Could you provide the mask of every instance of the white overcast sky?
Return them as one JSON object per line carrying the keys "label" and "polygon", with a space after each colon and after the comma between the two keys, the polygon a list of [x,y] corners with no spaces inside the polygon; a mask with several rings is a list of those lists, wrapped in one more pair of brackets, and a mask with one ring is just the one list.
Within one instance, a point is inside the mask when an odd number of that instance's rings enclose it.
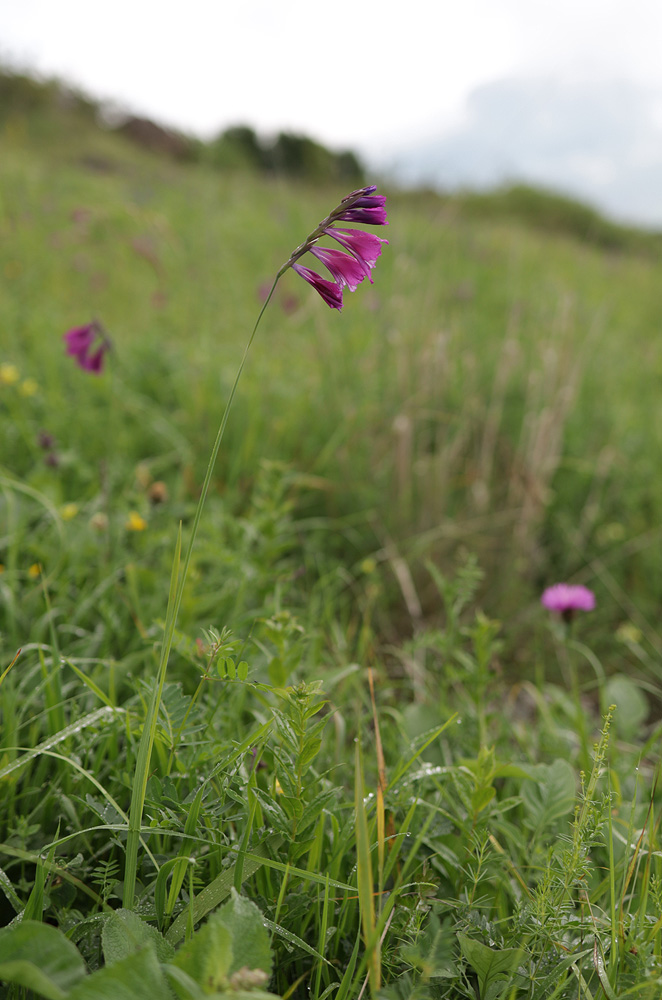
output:
{"label": "white overcast sky", "polygon": [[247,123],[264,133],[281,129],[299,130],[335,147],[350,146],[361,151],[396,146],[461,122],[467,97],[475,87],[500,78],[552,75],[568,79],[620,79],[662,91],[662,0],[383,0],[369,4],[356,0],[139,0],[0,0],[0,62],[64,77],[96,97],[112,99],[163,122],[208,137],[230,124]]}

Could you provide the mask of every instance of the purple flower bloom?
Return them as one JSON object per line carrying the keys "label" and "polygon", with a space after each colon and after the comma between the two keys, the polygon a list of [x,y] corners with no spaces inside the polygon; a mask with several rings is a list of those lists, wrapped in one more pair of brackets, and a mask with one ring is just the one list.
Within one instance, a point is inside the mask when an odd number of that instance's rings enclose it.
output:
{"label": "purple flower bloom", "polygon": [[322,278],[319,274],[304,266],[293,263],[292,268],[316,289],[327,304],[332,308],[341,309],[343,304],[342,295],[343,284],[339,282],[333,282]]}
{"label": "purple flower bloom", "polygon": [[[63,337],[67,345],[67,354],[75,357],[79,366],[85,370],[95,374],[100,374],[103,368],[104,355],[110,348],[110,342],[99,322],[94,321],[89,324],[69,330]],[[92,347],[96,345],[96,350],[91,354]]]}
{"label": "purple flower bloom", "polygon": [[592,591],[581,585],[572,585],[560,583],[547,588],[541,596],[541,602],[548,610],[558,613],[568,622],[572,620],[576,611],[592,611],[595,607],[595,597]]}
{"label": "purple flower bloom", "polygon": [[[386,225],[385,196],[373,194],[377,186],[371,185],[353,192],[342,201],[320,224],[294,252],[279,272],[278,277],[290,267],[314,287],[331,308],[342,309],[344,285],[353,291],[366,276],[372,282],[371,272],[381,252],[381,244],[387,241],[361,230],[345,229],[336,229],[333,224],[341,220],[359,222],[375,225]],[[310,252],[327,267],[335,281],[329,281],[310,269],[296,263],[306,252]],[[325,235],[337,240],[348,252],[317,246],[318,240]]]}
{"label": "purple flower bloom", "polygon": [[335,249],[329,249],[317,246],[312,246],[309,251],[326,266],[336,281],[348,287],[351,291],[355,291],[359,284],[369,273],[369,266],[359,258]]}
{"label": "purple flower bloom", "polygon": [[373,279],[369,272],[375,266],[377,259],[381,253],[381,244],[389,242],[371,233],[359,230],[329,227],[326,231],[326,235],[332,237],[349,251],[362,264],[367,268],[366,272],[372,284]]}
{"label": "purple flower bloom", "polygon": [[359,222],[376,225],[388,225],[385,207],[386,197],[372,194],[376,189],[375,184],[351,194],[344,202],[349,201],[355,195],[361,195],[352,201],[351,206],[334,216],[338,220]]}
{"label": "purple flower bloom", "polygon": [[[387,225],[386,211],[383,207],[371,206],[364,208],[351,208],[336,217],[340,221],[349,221],[377,225]],[[362,199],[367,202],[369,199]]]}
{"label": "purple flower bloom", "polygon": [[65,334],[63,338],[67,343],[67,354],[75,356],[80,364],[83,365],[83,360],[86,358],[95,336],[95,328],[93,323],[88,325],[71,329]]}

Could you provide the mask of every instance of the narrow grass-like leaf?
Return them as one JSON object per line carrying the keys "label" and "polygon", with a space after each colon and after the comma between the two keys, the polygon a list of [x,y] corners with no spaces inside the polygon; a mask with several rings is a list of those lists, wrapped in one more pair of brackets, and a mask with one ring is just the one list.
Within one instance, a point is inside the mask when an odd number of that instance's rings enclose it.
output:
{"label": "narrow grass-like leaf", "polygon": [[138,848],[140,840],[143,810],[152,751],[158,719],[158,710],[165,680],[167,666],[176,620],[176,601],[181,549],[181,525],[180,523],[171,572],[169,596],[166,614],[166,621],[157,679],[144,723],[135,767],[129,816],[129,827],[126,845],[123,904],[126,909],[133,909],[137,868]]}
{"label": "narrow grass-like leaf", "polygon": [[[97,724],[120,713],[124,714],[123,710],[103,707],[87,715],[59,731],[32,749],[27,750],[21,757],[0,768],[0,780],[48,750],[84,729]],[[19,747],[13,749],[26,749]]]}
{"label": "narrow grass-like leaf", "polygon": [[[234,885],[235,865],[223,872],[198,894],[192,904],[190,917],[188,908],[176,918],[166,934],[166,939],[175,945],[185,936],[188,920],[192,919],[193,923],[197,923],[208,913],[222,902],[230,893]],[[244,881],[258,870],[266,860],[257,853],[257,849],[250,855],[244,855],[243,872]],[[275,848],[281,841],[279,837],[272,842]]]}
{"label": "narrow grass-like leaf", "polygon": [[93,693],[101,701],[107,706],[112,709],[114,707],[111,701],[108,697],[94,681],[82,671],[79,668],[71,659],[64,657],[63,660],[76,675]]}
{"label": "narrow grass-like leaf", "polygon": [[[172,878],[165,912],[165,916],[168,920],[174,911],[176,902],[182,887],[188,866],[191,862],[187,849],[188,843],[185,839],[179,853],[178,863],[173,867]],[[193,837],[196,830],[205,787],[201,785],[188,812],[184,830],[184,836]]]}
{"label": "narrow grass-like leaf", "polygon": [[[322,957],[326,946],[326,942],[330,897],[330,889],[329,880],[327,875],[324,893],[321,919],[319,925],[318,944],[317,951]],[[316,964],[314,985],[312,993],[313,997],[319,997],[323,967],[323,962],[328,961],[324,959]]]}
{"label": "narrow grass-like leaf", "polygon": [[375,933],[374,888],[368,827],[364,798],[363,766],[359,740],[357,739],[355,753],[355,828],[357,859],[357,879],[359,903],[372,995],[375,996],[380,987],[380,948]]}
{"label": "narrow grass-like leaf", "polygon": [[330,964],[321,952],[314,948],[293,932],[273,921],[263,916],[262,921],[265,927],[270,930],[273,934],[277,934],[285,940],[299,948],[320,962]]}

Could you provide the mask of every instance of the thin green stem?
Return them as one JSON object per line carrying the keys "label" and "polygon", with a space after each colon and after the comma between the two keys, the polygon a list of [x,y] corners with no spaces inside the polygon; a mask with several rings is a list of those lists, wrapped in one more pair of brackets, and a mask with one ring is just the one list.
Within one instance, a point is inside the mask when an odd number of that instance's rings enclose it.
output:
{"label": "thin green stem", "polygon": [[130,810],[126,851],[123,902],[124,908],[131,909],[134,903],[138,854],[143,811],[151,757],[156,731],[157,719],[174,633],[202,513],[211,482],[214,469],[237,388],[261,319],[270,301],[280,277],[290,265],[289,261],[278,272],[258,316],[239,365],[223,414],[209,460],[183,561],[180,569],[181,527],[172,569],[170,591],[156,685],[147,711],[137,755]]}

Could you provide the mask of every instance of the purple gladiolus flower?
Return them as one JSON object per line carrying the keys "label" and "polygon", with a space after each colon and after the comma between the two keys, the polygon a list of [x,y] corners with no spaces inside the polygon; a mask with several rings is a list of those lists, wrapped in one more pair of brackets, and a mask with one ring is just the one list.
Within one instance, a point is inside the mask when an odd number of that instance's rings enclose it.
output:
{"label": "purple gladiolus flower", "polygon": [[325,302],[332,308],[341,309],[343,304],[342,297],[342,283],[330,281],[321,277],[319,274],[304,266],[293,263],[292,268],[315,288],[319,293]]}
{"label": "purple gladiolus flower", "polygon": [[[340,220],[359,222],[375,225],[386,225],[385,195],[374,195],[377,186],[371,185],[353,192],[348,196],[332,211],[294,252],[278,274],[278,278],[290,267],[314,287],[330,307],[340,310],[343,304],[343,290],[345,285],[353,292],[366,276],[372,282],[371,271],[381,253],[382,245],[388,241],[361,230],[335,228],[334,224]],[[297,262],[308,251],[326,266],[334,280],[330,281]],[[318,246],[318,241],[324,236],[329,236],[341,244],[345,250],[330,249]]]}
{"label": "purple gladiolus flower", "polygon": [[328,268],[334,279],[344,285],[346,284],[350,291],[355,291],[359,284],[369,273],[369,267],[358,258],[338,250],[325,248],[317,246],[312,246],[309,251]]}
{"label": "purple gladiolus flower", "polygon": [[325,233],[334,239],[347,249],[361,263],[367,268],[366,273],[372,283],[372,277],[369,272],[375,266],[377,259],[381,253],[381,244],[389,242],[371,233],[360,230],[329,227]]}
{"label": "purple gladiolus flower", "polygon": [[595,597],[592,591],[581,585],[572,585],[560,583],[545,589],[541,597],[541,602],[547,609],[560,615],[566,622],[570,622],[577,611],[592,611],[595,607]]}
{"label": "purple gladiolus flower", "polygon": [[[373,206],[375,207],[357,208],[352,208],[345,211],[336,218],[340,221],[348,221],[378,225],[384,225],[388,224],[386,217],[386,210],[382,207]],[[368,199],[363,200],[368,202]]]}
{"label": "purple gladiolus flower", "polygon": [[[94,374],[100,374],[103,368],[104,355],[110,348],[110,341],[101,325],[97,320],[89,324],[69,330],[63,337],[67,345],[67,354],[75,357],[78,364],[81,368]],[[92,350],[96,345],[96,350]]]}
{"label": "purple gladiolus flower", "polygon": [[95,336],[93,323],[88,325],[71,329],[65,334],[63,339],[67,342],[67,353],[77,358],[82,365],[82,359],[86,358]]}

